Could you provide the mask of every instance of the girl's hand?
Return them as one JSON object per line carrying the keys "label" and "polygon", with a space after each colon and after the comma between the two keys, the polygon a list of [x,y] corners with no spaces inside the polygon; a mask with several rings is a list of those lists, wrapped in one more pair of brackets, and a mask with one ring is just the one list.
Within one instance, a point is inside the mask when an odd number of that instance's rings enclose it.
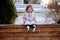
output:
{"label": "girl's hand", "polygon": [[36,18],[34,16],[33,21],[37,22],[36,21]]}

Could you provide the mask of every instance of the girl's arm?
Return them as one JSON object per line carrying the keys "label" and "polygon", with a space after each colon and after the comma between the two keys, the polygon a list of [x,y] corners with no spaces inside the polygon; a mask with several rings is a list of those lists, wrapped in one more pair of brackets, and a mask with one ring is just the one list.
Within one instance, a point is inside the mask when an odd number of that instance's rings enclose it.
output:
{"label": "girl's arm", "polygon": [[27,21],[26,15],[24,12],[23,19],[23,23],[25,24],[26,19]]}
{"label": "girl's arm", "polygon": [[34,14],[33,21],[37,22],[36,21],[36,14]]}

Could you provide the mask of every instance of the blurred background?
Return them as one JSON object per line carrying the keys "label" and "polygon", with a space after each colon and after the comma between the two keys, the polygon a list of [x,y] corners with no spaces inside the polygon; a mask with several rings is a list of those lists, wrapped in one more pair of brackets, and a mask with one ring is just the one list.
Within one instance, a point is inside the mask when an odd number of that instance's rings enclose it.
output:
{"label": "blurred background", "polygon": [[15,24],[23,24],[23,17],[22,16],[25,11],[26,6],[28,5],[32,5],[35,13],[36,13],[36,20],[37,18],[36,22],[37,20],[36,24],[59,24],[60,22],[60,0],[13,0],[14,3],[18,14],[18,16],[15,21]]}

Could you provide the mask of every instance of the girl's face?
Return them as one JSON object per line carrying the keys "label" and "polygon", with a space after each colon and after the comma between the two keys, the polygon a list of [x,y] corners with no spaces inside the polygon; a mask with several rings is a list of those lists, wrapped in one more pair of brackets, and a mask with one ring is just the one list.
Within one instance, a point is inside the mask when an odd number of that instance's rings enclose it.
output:
{"label": "girl's face", "polygon": [[32,12],[33,11],[31,7],[30,6],[27,10],[27,12]]}

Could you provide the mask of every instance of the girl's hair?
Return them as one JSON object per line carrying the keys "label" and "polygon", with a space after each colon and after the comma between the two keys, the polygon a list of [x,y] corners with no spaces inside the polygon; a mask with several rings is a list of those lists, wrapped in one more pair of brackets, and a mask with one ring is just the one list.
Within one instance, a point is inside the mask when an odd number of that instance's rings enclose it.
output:
{"label": "girl's hair", "polygon": [[31,8],[33,12],[33,8],[32,5],[28,5],[26,8],[26,12],[28,9],[29,8]]}

